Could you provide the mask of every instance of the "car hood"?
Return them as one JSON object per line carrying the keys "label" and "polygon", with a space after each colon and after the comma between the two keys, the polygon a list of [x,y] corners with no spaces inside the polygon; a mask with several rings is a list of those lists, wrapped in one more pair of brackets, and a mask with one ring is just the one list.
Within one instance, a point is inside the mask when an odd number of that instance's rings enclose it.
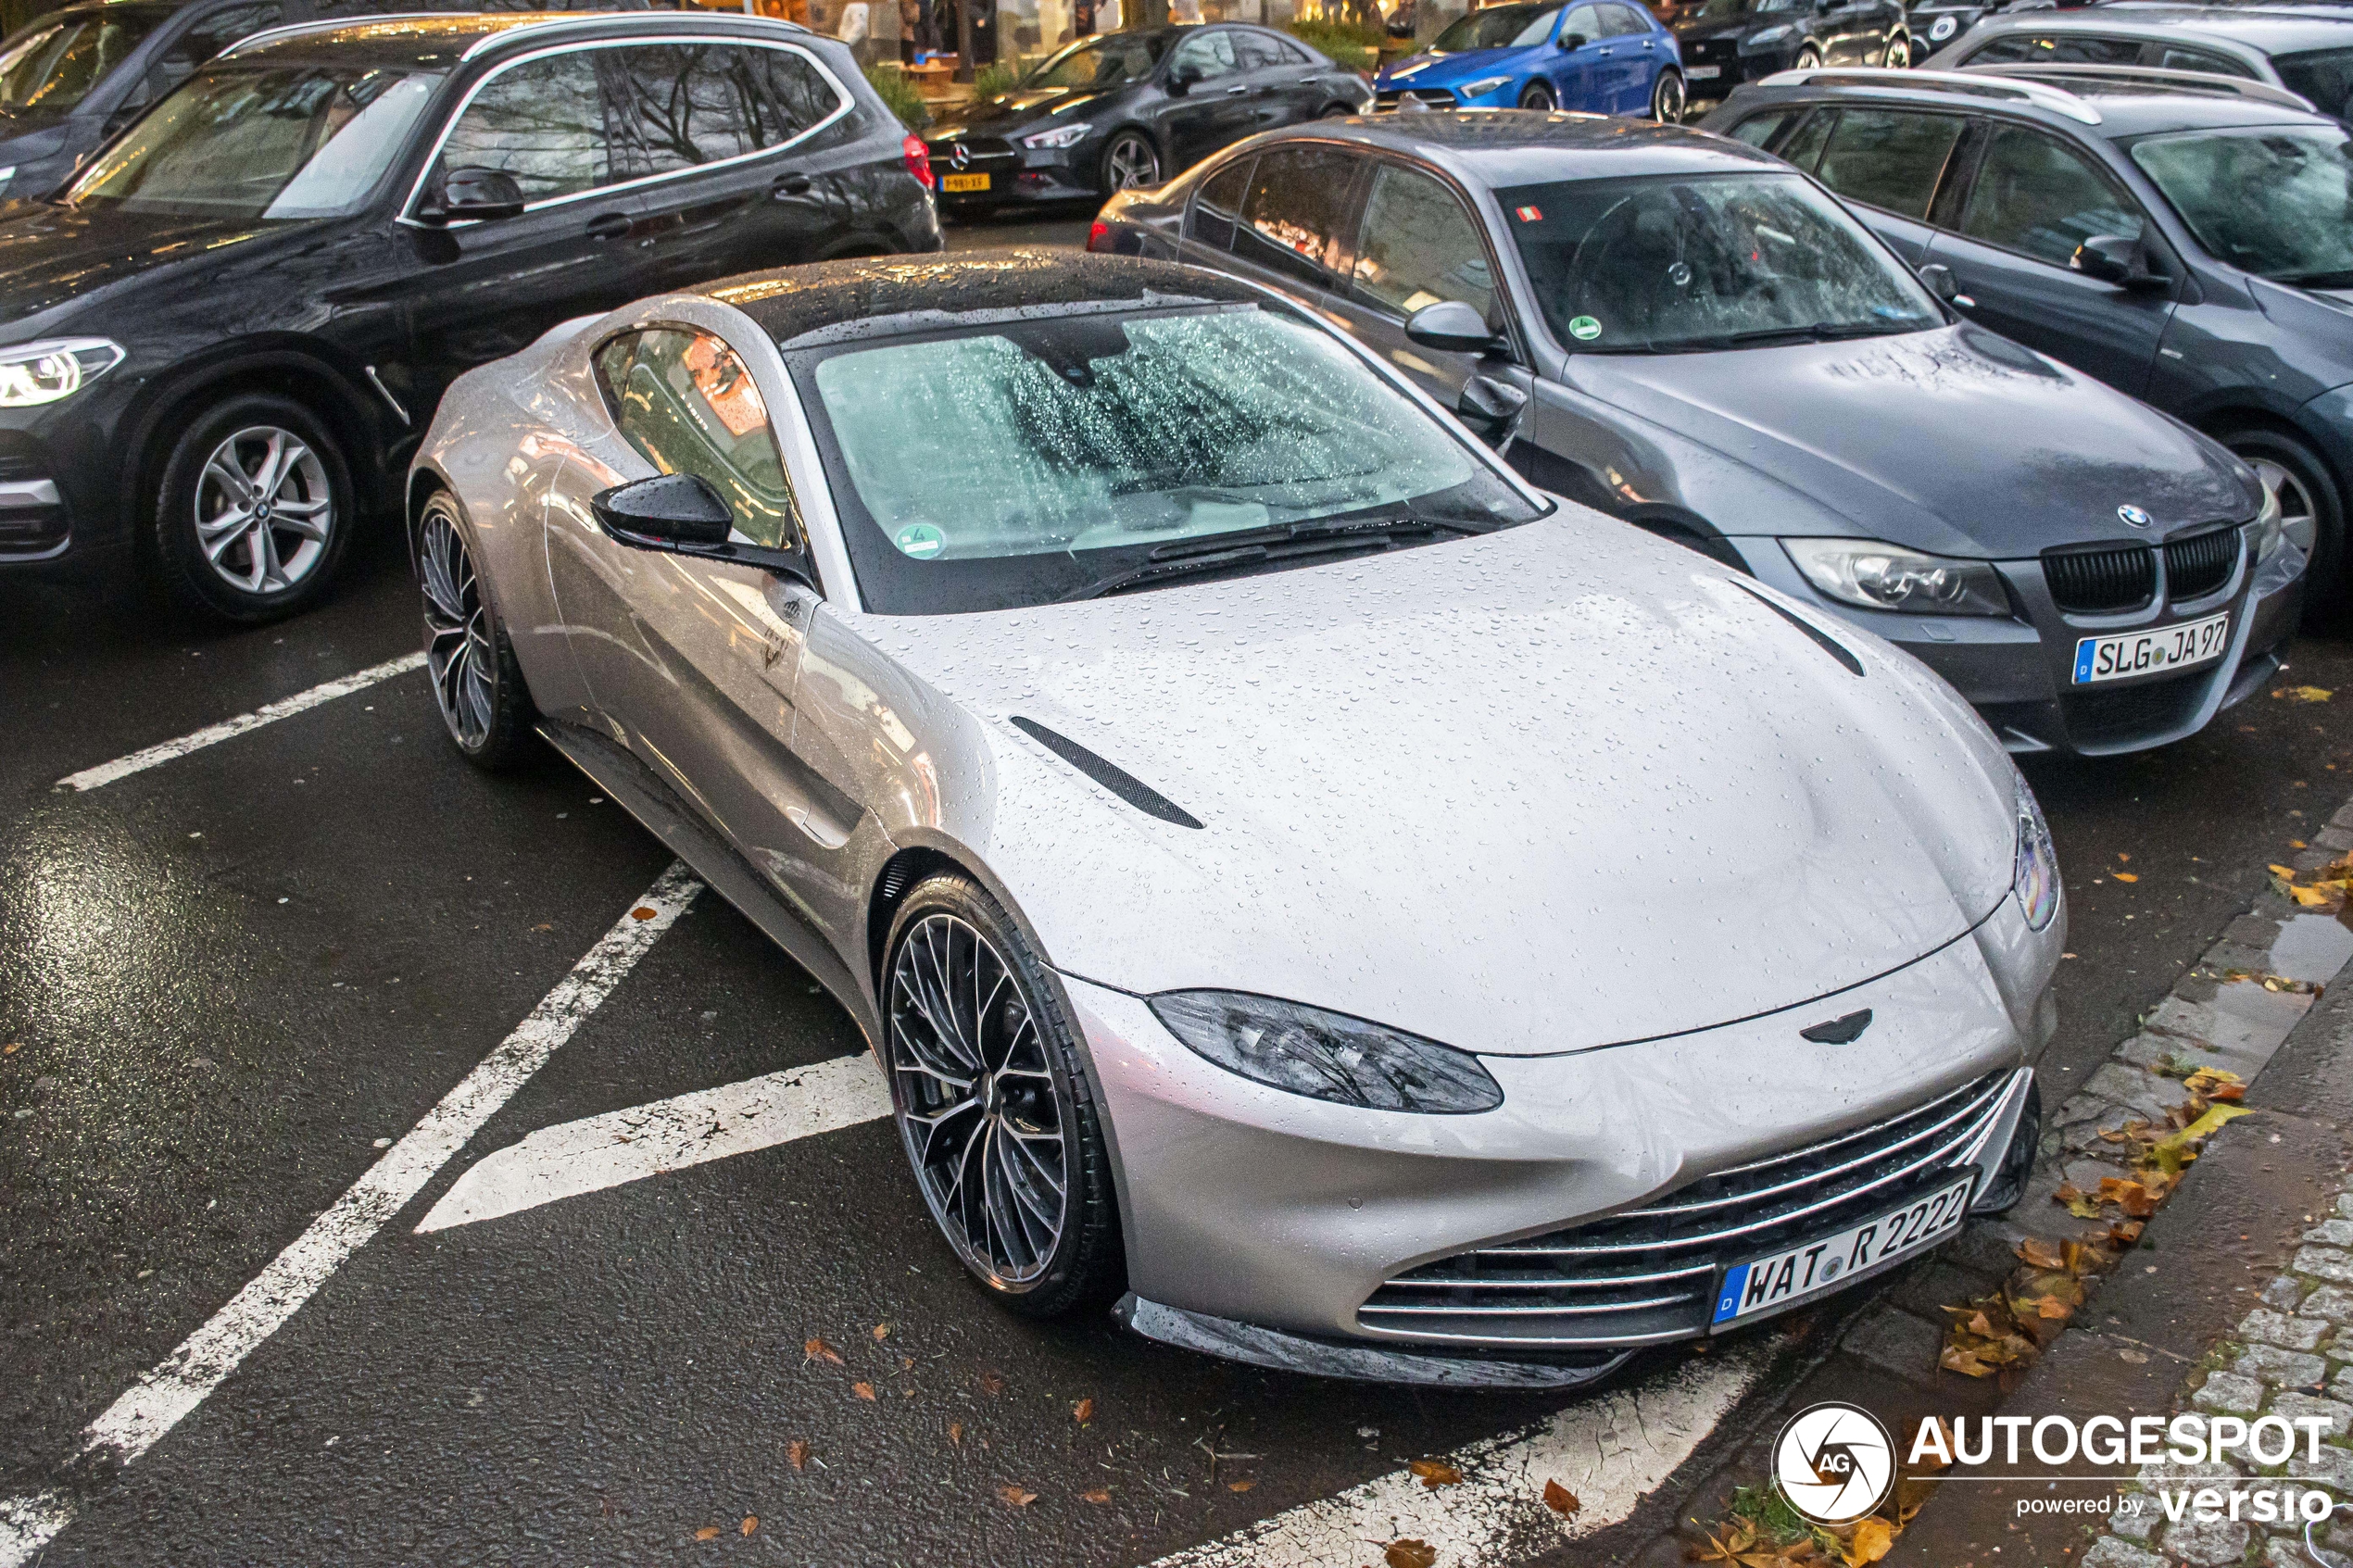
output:
{"label": "car hood", "polygon": [[[1556,516],[1495,534],[1311,568],[1019,611],[877,621],[868,635],[985,733],[997,775],[982,853],[1063,971],[1135,992],[1215,986],[1290,997],[1498,1054],[1543,1054],[1673,1034],[1793,1005],[1895,970],[1963,935],[1999,904],[2012,879],[2012,768],[1981,721],[1926,670],[1866,633],[1837,630],[1868,671],[1860,679],[1741,578],[1617,521],[1566,503]],[[1011,723],[1019,717],[1088,747],[1199,819],[1198,830],[1154,820],[1097,785]]]}
{"label": "car hood", "polygon": [[1425,53],[1384,69],[1377,80],[1384,85],[1399,82],[1416,87],[1444,85],[1466,80],[1498,66],[1508,69],[1523,60],[1531,51],[1528,48],[1494,47],[1443,54]]}
{"label": "car hood", "polygon": [[2333,352],[2337,358],[2353,363],[2353,288],[2321,289],[2300,287],[2249,276],[2249,289],[2266,316],[2282,329],[2300,338],[2307,348]]}
{"label": "car hood", "polygon": [[[1054,87],[1008,93],[977,104],[955,122],[965,134],[1005,137],[1048,118],[1060,122],[1081,107],[1110,95],[1106,93]],[[952,127],[949,131],[929,132],[927,139],[935,143],[954,140],[959,132]]]}
{"label": "car hood", "polygon": [[317,225],[307,222],[238,222],[77,210],[43,204],[19,204],[0,224],[0,322],[16,322],[70,303],[80,308],[103,307],[102,295],[127,281],[159,269],[209,267],[237,257],[250,257],[256,248],[295,243]]}
{"label": "car hood", "polygon": [[1692,41],[1743,36],[1764,30],[1768,26],[1794,22],[1799,19],[1792,14],[1769,14],[1763,16],[1672,21],[1668,24],[1671,31],[1680,39]]}
{"label": "car hood", "polygon": [[[1861,534],[1945,556],[1996,559],[2029,558],[2049,546],[2159,536],[2180,526],[2253,517],[2260,499],[2250,473],[2223,449],[2135,400],[1981,328],[1967,323],[1929,332],[1836,343],[1788,345],[1718,353],[1571,355],[1563,374],[1574,390],[1737,462],[1780,487],[1790,515],[1777,517],[1771,495],[1760,495],[1749,517],[1714,519],[1729,534],[1783,533],[1818,525],[1825,508]],[[2139,506],[2155,520],[2147,533],[2124,527],[2117,513],[2122,505]]]}

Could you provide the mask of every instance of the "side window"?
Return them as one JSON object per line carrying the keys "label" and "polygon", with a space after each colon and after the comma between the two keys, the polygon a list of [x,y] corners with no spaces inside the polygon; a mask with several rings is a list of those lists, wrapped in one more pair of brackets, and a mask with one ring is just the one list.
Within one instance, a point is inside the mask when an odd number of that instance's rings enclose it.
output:
{"label": "side window", "polygon": [[718,44],[648,45],[593,52],[611,112],[615,178],[631,179],[740,157],[790,141],[834,112],[841,100],[830,83],[802,56],[791,51]]}
{"label": "side window", "polygon": [[2208,51],[2183,47],[2170,43],[2149,45],[2149,63],[2160,69],[2190,71],[2254,80],[2258,74],[2253,68],[2233,57]]}
{"label": "side window", "polygon": [[1958,116],[1850,109],[1842,112],[1829,135],[1816,172],[1823,183],[1845,198],[1923,221],[1964,126]]}
{"label": "side window", "polygon": [[2082,241],[2095,235],[2139,236],[2143,219],[2125,197],[2082,157],[2047,135],[2016,127],[2000,129],[1986,149],[1959,227],[1969,237],[2063,268]]}
{"label": "side window", "polygon": [[1186,238],[1220,250],[1230,249],[1254,160],[1250,156],[1235,158],[1203,182],[1196,194],[1187,220]]}
{"label": "side window", "polygon": [[1571,9],[1562,24],[1561,35],[1564,39],[1572,34],[1580,36],[1589,43],[1600,39],[1605,35],[1598,6],[1592,5],[1579,5]]}
{"label": "side window", "polygon": [[513,175],[529,201],[537,202],[595,189],[614,180],[594,51],[574,51],[524,61],[496,75],[480,88],[452,128],[440,154],[435,179],[461,168],[498,169]]}
{"label": "side window", "polygon": [[1257,160],[1235,238],[1234,250],[1238,256],[1322,287],[1331,282],[1327,272],[1337,258],[1356,164],[1351,153],[1326,146],[1278,146],[1263,153]]}
{"label": "side window", "polygon": [[1838,111],[1828,108],[1816,111],[1780,149],[1780,156],[1801,170],[1813,173],[1828,140],[1840,116]]}
{"label": "side window", "polygon": [[2078,64],[2129,66],[2140,63],[2141,44],[2136,40],[2073,34],[2054,35],[2021,33],[1997,38],[1971,53],[1964,62],[1970,65],[1999,63]]}
{"label": "side window", "polygon": [[1289,67],[1310,67],[1318,64],[1306,50],[1297,44],[1288,40],[1278,40],[1277,44],[1282,55],[1282,64]]}
{"label": "side window", "polygon": [[1767,145],[1800,112],[1793,110],[1778,110],[1750,117],[1734,127],[1730,133],[1734,138],[1761,148]]}
{"label": "side window", "polygon": [[1378,168],[1362,225],[1363,244],[1353,271],[1357,292],[1402,318],[1433,303],[1453,299],[1469,305],[1490,318],[1496,287],[1487,251],[1470,215],[1441,182],[1419,172],[1383,164]]}
{"label": "side window", "polygon": [[1647,33],[1652,30],[1629,6],[1618,4],[1606,4],[1598,7],[1608,36],[1622,36]]}
{"label": "side window", "polygon": [[1231,35],[1238,62],[1241,69],[1248,71],[1278,68],[1284,64],[1281,52],[1270,36],[1248,31],[1237,31]]}
{"label": "side window", "polygon": [[195,22],[167,49],[158,61],[168,85],[175,85],[237,41],[263,30],[280,25],[283,19],[283,6],[274,4],[258,4],[233,7]]}
{"label": "side window", "polygon": [[1223,29],[1189,35],[1178,46],[1172,60],[1171,70],[1188,73],[1202,82],[1237,73],[1239,68],[1231,33]]}
{"label": "side window", "polygon": [[672,329],[652,329],[615,337],[597,356],[597,370],[617,428],[632,446],[663,473],[693,473],[711,483],[727,500],[738,533],[769,547],[799,547],[804,537],[762,399],[743,361],[723,339],[708,333]]}

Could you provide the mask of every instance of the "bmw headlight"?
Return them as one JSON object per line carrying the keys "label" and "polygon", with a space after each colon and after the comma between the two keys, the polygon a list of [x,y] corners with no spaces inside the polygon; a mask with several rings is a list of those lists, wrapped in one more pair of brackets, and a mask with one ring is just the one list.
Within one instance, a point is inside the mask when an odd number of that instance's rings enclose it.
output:
{"label": "bmw headlight", "polygon": [[110,341],[94,337],[61,340],[45,340],[0,348],[0,408],[31,407],[61,401],[122,360],[125,351]]}
{"label": "bmw headlight", "polygon": [[1269,1086],[1314,1098],[1368,1109],[1437,1114],[1459,1114],[1488,1110],[1503,1103],[1503,1090],[1473,1054],[1363,1020],[1303,1005],[1232,991],[1170,992],[1151,998],[1150,1005],[1162,1022],[1190,1049],[1221,1067]]}
{"label": "bmw headlight", "polygon": [[1792,35],[1793,29],[1790,24],[1777,24],[1751,36],[1743,46],[1747,49],[1766,48],[1780,44]]}
{"label": "bmw headlight", "polygon": [[1480,96],[1509,84],[1511,78],[1507,76],[1497,76],[1480,80],[1464,84],[1458,91],[1463,97],[1469,98]]}
{"label": "bmw headlight", "polygon": [[1064,149],[1076,145],[1090,132],[1091,125],[1087,122],[1076,122],[1046,132],[1034,134],[1022,138],[1022,145],[1033,149]]}
{"label": "bmw headlight", "polygon": [[1832,599],[1868,608],[1939,615],[2005,616],[2011,612],[2010,603],[1998,573],[1989,563],[1935,557],[1875,541],[1846,539],[1785,539],[1780,542],[1799,570],[1816,588]]}
{"label": "bmw headlight", "polygon": [[2039,805],[2022,776],[2014,777],[2014,801],[2017,833],[2013,886],[2030,928],[2039,932],[2049,926],[2060,901],[2060,882],[2054,844]]}
{"label": "bmw headlight", "polygon": [[2259,561],[2267,559],[2276,552],[2285,537],[2283,522],[2283,509],[2276,493],[2269,483],[2264,483],[2262,506],[2252,526],[2253,557]]}

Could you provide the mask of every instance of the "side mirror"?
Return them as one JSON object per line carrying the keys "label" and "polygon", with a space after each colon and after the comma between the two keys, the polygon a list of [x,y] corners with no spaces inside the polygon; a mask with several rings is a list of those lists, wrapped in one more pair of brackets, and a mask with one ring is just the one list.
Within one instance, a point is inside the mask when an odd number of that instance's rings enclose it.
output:
{"label": "side mirror", "polygon": [[1471,376],[1465,384],[1458,402],[1457,415],[1482,436],[1490,445],[1500,449],[1507,444],[1519,417],[1529,402],[1529,395],[1516,386],[1483,376]]}
{"label": "side mirror", "polygon": [[1174,67],[1169,73],[1166,83],[1167,90],[1172,95],[1184,96],[1199,79],[1197,73],[1189,67]]}
{"label": "side mirror", "polygon": [[421,219],[442,223],[510,218],[521,214],[528,204],[515,177],[503,170],[474,168],[450,169],[442,180],[438,202],[418,212]]}
{"label": "side mirror", "polygon": [[1581,32],[1567,32],[1562,34],[1558,42],[1559,48],[1564,51],[1573,51],[1586,45],[1591,40]]}
{"label": "side mirror", "polygon": [[606,489],[591,497],[590,508],[602,530],[619,542],[637,547],[660,549],[681,546],[719,546],[727,544],[734,521],[732,510],[715,487],[697,474],[673,473]]}
{"label": "side mirror", "polygon": [[1944,264],[1932,263],[1918,268],[1918,275],[1922,283],[1939,299],[1948,304],[1954,303],[1959,298],[1957,283],[1950,269]]}
{"label": "side mirror", "polygon": [[1493,332],[1479,312],[1466,302],[1441,300],[1416,310],[1405,322],[1405,336],[1417,345],[1446,352],[1484,353],[1503,346],[1504,340]]}
{"label": "side mirror", "polygon": [[2147,270],[2140,240],[2120,235],[2098,235],[2085,239],[2071,255],[2070,267],[2095,280],[2128,289],[2144,290],[2167,287],[2171,281]]}

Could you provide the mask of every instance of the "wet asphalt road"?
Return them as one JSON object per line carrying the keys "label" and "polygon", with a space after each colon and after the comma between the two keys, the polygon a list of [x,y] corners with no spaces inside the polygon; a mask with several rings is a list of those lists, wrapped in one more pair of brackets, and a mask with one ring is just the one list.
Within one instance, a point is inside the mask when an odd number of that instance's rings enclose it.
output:
{"label": "wet asphalt road", "polygon": [[[1554,1409],[1558,1398],[1434,1395],[1325,1384],[1231,1367],[1126,1339],[1105,1321],[1042,1328],[998,1315],[963,1280],[925,1216],[888,1125],[875,1122],[475,1224],[418,1236],[415,1222],[474,1159],[539,1128],[859,1050],[847,1018],[718,897],[706,894],[455,1160],[171,1435],[119,1476],[66,1466],[82,1427],[229,1299],[515,1026],[665,868],[667,854],[562,763],[486,780],[444,749],[422,678],[411,673],[85,795],[52,793],[56,779],[417,647],[414,589],[389,530],[360,550],[335,601],[288,626],[231,634],[76,591],[0,582],[0,1499],[67,1482],[81,1511],[44,1562],[142,1564],[495,1562],[1140,1563]],[[2327,706],[2259,696],[2194,741],[2140,759],[2029,766],[2058,837],[2074,922],[2048,1080],[2063,1095],[2255,895],[2264,866],[2353,793],[2353,641],[2308,638],[2283,681],[2338,690]],[[1083,226],[990,225],[987,242],[1068,239]],[[842,1365],[805,1353],[812,1336],[838,1348]]]}

